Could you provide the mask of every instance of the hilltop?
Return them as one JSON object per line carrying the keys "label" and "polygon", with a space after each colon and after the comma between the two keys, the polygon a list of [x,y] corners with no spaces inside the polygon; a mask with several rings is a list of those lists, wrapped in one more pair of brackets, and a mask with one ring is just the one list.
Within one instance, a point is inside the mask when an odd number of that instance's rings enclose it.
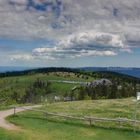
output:
{"label": "hilltop", "polygon": [[[0,80],[0,101],[3,106],[7,105],[23,103],[36,103],[43,102],[47,100],[51,102],[55,101],[54,100],[54,97],[57,96],[57,99],[63,101],[64,97],[68,97],[66,99],[70,100],[101,99],[112,99],[129,97],[136,96],[136,85],[140,83],[140,79],[125,75],[116,73],[108,72],[87,72],[75,69],[63,68],[41,68],[39,69],[34,69],[22,71],[9,72],[3,73],[0,74],[1,79]],[[97,82],[102,81],[100,85],[94,86],[92,84]],[[111,84],[107,85],[105,84],[105,80],[107,81],[109,80]],[[92,86],[86,86],[86,84],[92,85]]]}

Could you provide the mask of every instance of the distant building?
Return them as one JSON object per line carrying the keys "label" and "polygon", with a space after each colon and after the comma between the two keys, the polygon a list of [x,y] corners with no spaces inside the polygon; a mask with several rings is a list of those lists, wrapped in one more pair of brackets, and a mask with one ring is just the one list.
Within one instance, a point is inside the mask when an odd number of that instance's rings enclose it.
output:
{"label": "distant building", "polygon": [[118,85],[117,89],[120,90],[122,89],[122,85]]}
{"label": "distant building", "polygon": [[71,101],[75,101],[75,99],[76,98],[72,97],[67,96],[69,97],[64,97],[64,101],[66,102]]}
{"label": "distant building", "polygon": [[[86,84],[81,84],[81,86],[94,87],[101,85],[110,86],[114,84],[108,79],[101,79],[99,80],[93,80],[95,81],[84,83]],[[73,91],[78,90],[80,86],[75,86],[70,90]]]}
{"label": "distant building", "polygon": [[55,96],[54,99],[55,102],[58,102],[62,99],[58,96]]}
{"label": "distant building", "polygon": [[113,84],[109,79],[102,79],[98,80],[95,80],[91,82],[87,83],[87,87],[88,86],[97,87],[95,86],[102,85],[109,86]]}

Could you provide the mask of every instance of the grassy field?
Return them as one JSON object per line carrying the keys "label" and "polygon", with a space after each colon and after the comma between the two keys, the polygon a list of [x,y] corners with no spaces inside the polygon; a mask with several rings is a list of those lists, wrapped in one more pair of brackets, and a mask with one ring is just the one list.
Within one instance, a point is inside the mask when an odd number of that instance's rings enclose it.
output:
{"label": "grassy field", "polygon": [[33,117],[30,118],[25,115],[24,116],[24,117],[19,116],[18,118],[13,118],[12,121],[21,126],[24,130],[21,132],[15,133],[17,132],[8,132],[0,129],[0,139],[3,140],[67,140],[92,140],[102,140],[100,139],[109,140],[134,140],[139,140],[140,138],[140,134],[133,134],[132,132],[128,131],[124,131],[109,129],[100,128],[96,127],[90,127],[80,124],[70,123],[58,121],[48,120],[40,118],[34,118],[33,120]]}
{"label": "grassy field", "polygon": [[[47,104],[41,109],[44,110],[45,110],[49,112],[59,112],[63,114],[67,114],[79,116],[91,116],[102,117],[115,118],[119,117],[133,119],[134,115],[134,111],[136,103],[135,101],[134,103],[134,98],[128,98],[126,99],[119,99],[97,100],[78,101],[74,102],[63,102],[52,104]],[[137,107],[138,108],[137,113],[138,116],[137,116],[140,120],[139,116],[140,112],[140,104],[138,104]]]}
{"label": "grassy field", "polygon": [[[135,135],[133,132],[133,127],[128,125],[129,124],[122,125],[122,127],[121,128],[114,124],[107,124],[101,123],[103,124],[97,123],[90,127],[86,122],[75,121],[52,117],[45,118],[45,117],[42,113],[31,111],[27,111],[29,112],[25,112],[19,113],[15,118],[14,116],[8,117],[8,120],[13,123],[21,127],[22,129],[23,130],[17,133],[15,132],[9,132],[2,129],[0,129],[0,140],[39,140],[66,140],[64,139],[71,140],[102,140],[100,139],[107,140],[139,140],[140,138],[140,133],[139,129]],[[135,103],[134,103],[132,98],[128,98],[130,99],[114,100],[108,100],[86,101],[71,102],[61,103],[56,103],[48,104],[39,109],[44,110],[51,112],[66,114],[69,114],[77,116],[87,116],[108,117],[112,118],[121,117],[125,117],[133,119]],[[139,116],[140,110],[138,110],[137,114],[137,119],[140,119]],[[138,105],[139,109],[140,105]]]}
{"label": "grassy field", "polygon": [[[89,76],[85,78],[83,75],[76,75],[73,73],[62,72],[64,73],[59,72],[55,73],[51,72],[53,73],[41,74],[36,74],[21,76],[10,77],[0,78],[0,99],[4,98],[5,100],[5,97],[10,97],[11,94],[15,92],[16,92],[21,95],[24,95],[25,93],[26,88],[39,78],[39,79],[44,81],[45,82],[49,81],[50,80],[61,80],[78,81],[85,82],[94,80],[94,78]],[[70,91],[75,85],[76,84],[72,84],[60,83],[52,82],[51,85],[51,92],[55,94],[56,93],[58,94],[56,95],[61,95],[65,94],[65,93]]]}

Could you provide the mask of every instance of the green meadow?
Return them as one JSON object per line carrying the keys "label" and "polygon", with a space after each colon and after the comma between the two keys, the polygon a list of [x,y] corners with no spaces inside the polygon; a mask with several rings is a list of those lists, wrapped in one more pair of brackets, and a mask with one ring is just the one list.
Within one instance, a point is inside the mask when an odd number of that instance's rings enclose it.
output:
{"label": "green meadow", "polygon": [[[107,140],[140,140],[140,126],[136,126],[136,133],[133,133],[133,124],[126,123],[122,124],[119,124],[115,122],[93,122],[90,127],[89,122],[85,121],[72,120],[64,118],[48,116],[45,116],[43,112],[60,113],[58,114],[69,115],[79,117],[90,116],[102,118],[123,118],[134,119],[134,113],[136,105],[133,98],[128,98],[124,99],[108,99],[75,101],[71,102],[43,102],[43,106],[38,109],[44,112],[31,111],[27,111],[16,114],[16,116],[9,116],[6,120],[20,127],[20,131],[8,131],[0,128],[0,140],[67,140],[102,140],[100,139]],[[38,79],[46,83],[51,80],[71,81],[86,82],[92,81],[99,78],[93,76],[64,72],[52,72],[50,73],[44,73],[30,74],[22,76],[5,77],[0,79],[0,97],[1,101],[0,110],[11,108],[16,105],[17,106],[27,105],[25,104],[19,104],[13,100],[12,95],[15,92],[22,96],[25,94],[27,88],[32,84]],[[56,95],[61,97],[71,91],[72,88],[80,84],[71,83],[55,82],[51,82],[51,94],[47,94],[51,97],[53,97]],[[137,119],[140,120],[140,102],[137,106]],[[120,77],[115,81],[119,80],[124,82],[124,85],[128,87],[128,82],[123,81]]]}
{"label": "green meadow", "polygon": [[[0,140],[56,140],[84,140],[110,140],[114,139],[115,140],[140,140],[140,129],[137,125],[137,132],[133,134],[133,124],[121,124],[121,127],[114,123],[93,123],[92,126],[89,126],[88,122],[77,121],[71,120],[55,117],[45,116],[43,113],[34,111],[28,111],[19,113],[15,116],[11,116],[6,119],[15,124],[22,129],[18,132],[7,131],[0,128]],[[133,119],[134,115],[135,101],[134,103],[133,98],[127,98],[129,99],[106,100],[84,101],[54,103],[50,104],[46,104],[41,107],[40,110],[56,113],[67,114],[75,116],[91,116],[102,117],[115,118],[120,117]],[[137,119],[140,120],[140,109],[139,111],[140,104],[138,104]]]}
{"label": "green meadow", "polygon": [[[13,96],[13,93],[17,92],[18,96],[24,96],[28,87],[34,82],[38,79],[46,83],[46,82],[54,80],[57,81],[57,80],[66,81],[76,81],[85,82],[94,80],[94,78],[90,76],[88,76],[88,79],[83,76],[85,75],[77,75],[73,73],[63,72],[52,72],[48,73],[44,73],[30,74],[22,76],[17,76],[0,78],[0,104],[1,102],[0,110],[4,109],[9,108],[9,105],[12,105],[17,103],[13,100],[11,100],[11,96]],[[74,86],[79,85],[79,84],[68,83],[51,82],[51,94],[48,96],[52,96],[56,95],[60,96],[65,94],[71,90]]]}

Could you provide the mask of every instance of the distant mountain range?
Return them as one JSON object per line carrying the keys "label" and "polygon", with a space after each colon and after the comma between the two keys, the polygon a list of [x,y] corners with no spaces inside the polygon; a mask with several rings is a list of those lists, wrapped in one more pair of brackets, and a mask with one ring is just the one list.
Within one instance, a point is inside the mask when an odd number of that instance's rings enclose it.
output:
{"label": "distant mountain range", "polygon": [[20,67],[16,66],[18,67],[14,66],[0,66],[0,73],[8,72],[17,71],[21,71],[31,69],[31,66],[30,68],[28,67]]}
{"label": "distant mountain range", "polygon": [[119,73],[124,74],[135,77],[140,78],[140,68],[134,68],[126,67],[128,68],[124,67],[84,67],[79,69],[82,69],[80,70],[89,71],[96,71],[94,72],[100,71],[104,71],[115,72]]}
{"label": "distant mountain range", "polygon": [[[129,68],[123,67],[80,67],[82,68],[78,68],[78,69],[86,71],[93,71],[98,72],[99,70],[99,72],[103,71],[103,72],[107,71],[111,72],[115,72],[128,75],[135,77],[140,78],[140,68],[133,68],[127,67]],[[22,67],[6,66],[0,66],[0,73],[8,72],[17,71],[22,71],[32,69],[36,69],[32,67]]]}

